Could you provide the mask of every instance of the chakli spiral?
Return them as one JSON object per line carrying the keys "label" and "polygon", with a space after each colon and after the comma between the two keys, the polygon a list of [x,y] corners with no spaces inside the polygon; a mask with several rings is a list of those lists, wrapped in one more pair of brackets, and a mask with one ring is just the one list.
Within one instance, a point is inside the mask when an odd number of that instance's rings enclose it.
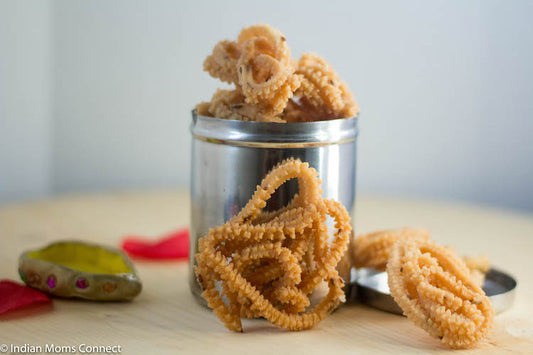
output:
{"label": "chakli spiral", "polygon": [[223,40],[216,44],[212,52],[204,61],[204,68],[211,76],[235,86],[228,90],[217,90],[209,102],[202,102],[195,107],[199,115],[237,120],[264,122],[304,122],[354,117],[359,113],[359,107],[348,87],[326,60],[314,53],[304,53],[298,61],[293,58],[286,38],[280,31],[266,24],[259,24],[243,28],[236,41]]}
{"label": "chakli spiral", "polygon": [[426,240],[404,239],[397,242],[392,249],[387,264],[388,283],[392,296],[408,318],[431,335],[452,348],[470,348],[485,336],[492,325],[494,312],[490,302],[481,287],[477,285],[464,261],[451,250]]}
{"label": "chakli spiral", "polygon": [[[336,269],[337,264],[345,252],[351,233],[350,217],[345,208],[336,201],[323,199],[317,172],[299,160],[289,159],[276,166],[263,180],[245,207],[227,222],[210,230],[207,235],[199,240],[199,252],[196,256],[196,275],[208,305],[229,330],[243,332],[241,318],[265,318],[277,326],[291,330],[299,330],[311,328],[333,311],[344,299],[343,282]],[[264,212],[263,209],[274,192],[287,181],[294,178],[298,180],[299,192],[287,206],[274,212]],[[312,305],[309,297],[314,290],[325,282],[328,288],[328,294],[316,305]],[[328,215],[335,221],[335,231],[330,239],[326,222]]]}

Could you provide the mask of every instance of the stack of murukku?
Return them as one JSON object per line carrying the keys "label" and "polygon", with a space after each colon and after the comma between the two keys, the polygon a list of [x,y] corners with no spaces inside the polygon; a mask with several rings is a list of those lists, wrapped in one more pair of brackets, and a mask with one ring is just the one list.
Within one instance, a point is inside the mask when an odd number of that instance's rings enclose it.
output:
{"label": "stack of murukku", "polygon": [[202,102],[196,106],[197,114],[226,119],[266,122],[301,122],[353,117],[358,114],[359,108],[348,87],[324,59],[313,53],[306,53],[296,62],[292,57],[286,39],[280,31],[268,25],[259,24],[243,29],[235,42],[226,40],[219,42],[204,62],[204,69],[213,77],[236,86],[230,90],[217,90],[210,102]]}
{"label": "stack of murukku", "polygon": [[[360,235],[352,241],[350,248],[350,257],[355,268],[372,268],[383,272],[386,268],[390,253],[397,242],[408,240],[413,240],[421,242],[430,240],[430,235],[429,231],[423,229],[405,228],[400,229],[382,230],[366,234]],[[463,256],[462,260],[466,265],[470,272],[470,276],[478,286],[482,287],[486,274],[490,268],[490,260],[485,256],[480,255],[476,256]],[[447,247],[450,251],[455,254],[455,249],[447,245]]]}
{"label": "stack of murukku", "polygon": [[384,230],[359,236],[353,242],[351,250],[355,268],[368,267],[387,271],[389,289],[394,299],[409,319],[445,344],[453,348],[469,348],[485,336],[492,324],[494,312],[489,300],[482,289],[484,275],[490,267],[490,261],[485,257],[458,257],[452,247],[443,247],[431,242],[429,232],[419,229],[404,228],[395,230]]}
{"label": "stack of murukku", "polygon": [[[346,210],[340,203],[322,198],[320,184],[316,171],[298,160],[289,159],[276,166],[263,180],[245,207],[227,222],[210,230],[199,242],[199,252],[196,256],[196,275],[202,290],[202,296],[227,328],[234,331],[243,331],[241,318],[265,318],[275,325],[291,330],[299,330],[311,328],[326,317],[344,300],[343,281],[335,268],[346,250],[351,233],[350,218]],[[263,211],[269,198],[282,184],[291,179],[298,179],[299,192],[287,206],[274,212]],[[328,294],[317,304],[311,304],[310,296],[315,289],[324,284],[328,287]],[[330,236],[326,223],[328,216],[335,221],[335,232]]]}

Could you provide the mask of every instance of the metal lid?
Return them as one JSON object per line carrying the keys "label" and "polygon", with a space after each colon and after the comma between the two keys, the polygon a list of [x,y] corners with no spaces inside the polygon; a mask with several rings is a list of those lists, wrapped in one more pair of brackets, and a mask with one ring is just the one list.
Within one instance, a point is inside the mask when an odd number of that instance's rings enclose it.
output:
{"label": "metal lid", "polygon": [[347,143],[356,139],[358,132],[358,117],[324,121],[292,123],[250,122],[209,117],[198,115],[193,110],[193,121],[190,129],[194,138],[220,144],[240,145],[249,146],[293,147],[316,146]]}
{"label": "metal lid", "polygon": [[[403,313],[401,309],[396,303],[390,293],[387,281],[387,272],[380,272],[370,269],[363,268],[358,270],[355,282],[352,286],[356,289],[351,291],[359,301],[375,308],[388,312],[399,314]],[[499,270],[491,269],[486,275],[483,288],[493,307],[496,313],[502,312],[513,306],[517,282],[513,277]]]}

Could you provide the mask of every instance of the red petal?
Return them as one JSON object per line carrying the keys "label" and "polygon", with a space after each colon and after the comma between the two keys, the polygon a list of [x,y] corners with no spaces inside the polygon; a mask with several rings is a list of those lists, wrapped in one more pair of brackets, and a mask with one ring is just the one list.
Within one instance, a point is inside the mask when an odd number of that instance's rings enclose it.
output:
{"label": "red petal", "polygon": [[50,298],[45,294],[39,291],[18,283],[8,280],[0,280],[0,314],[4,313],[8,311],[17,309],[33,303],[44,302],[51,302]]}
{"label": "red petal", "polygon": [[188,257],[189,251],[189,231],[185,228],[170,233],[155,241],[147,238],[131,236],[125,238],[122,243],[122,249],[130,255],[154,259],[183,259]]}

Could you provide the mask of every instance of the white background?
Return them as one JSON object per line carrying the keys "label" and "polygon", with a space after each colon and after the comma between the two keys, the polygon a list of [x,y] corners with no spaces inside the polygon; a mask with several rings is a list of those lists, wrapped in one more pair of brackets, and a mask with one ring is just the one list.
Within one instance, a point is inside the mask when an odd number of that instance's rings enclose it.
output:
{"label": "white background", "polygon": [[137,189],[188,186],[190,139],[188,130],[191,108],[201,99],[208,99],[220,84],[202,71],[202,61],[219,39],[234,38],[242,27],[259,22],[270,23],[284,32],[296,57],[305,51],[314,51],[326,57],[349,84],[361,106],[358,166],[358,191],[463,200],[533,211],[533,22],[533,1],[288,1],[53,1],[29,2],[0,0],[0,203],[80,191]]}

